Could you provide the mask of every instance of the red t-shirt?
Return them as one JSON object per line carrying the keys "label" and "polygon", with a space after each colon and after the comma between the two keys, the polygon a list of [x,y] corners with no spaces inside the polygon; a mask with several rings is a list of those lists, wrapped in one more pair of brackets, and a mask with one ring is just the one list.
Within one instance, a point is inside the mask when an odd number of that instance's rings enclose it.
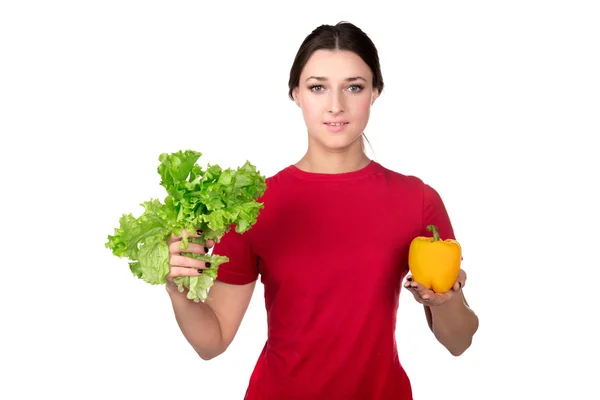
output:
{"label": "red t-shirt", "polygon": [[437,192],[417,178],[400,174],[373,162],[359,171],[337,174],[322,174],[305,172],[292,165],[267,179],[267,190],[260,200],[264,205],[256,224],[243,235],[230,230],[213,249],[213,253],[229,256],[230,262],[220,265],[217,280],[233,284],[247,284],[260,278],[263,283],[268,326],[268,338],[251,376],[245,400],[408,400],[413,398],[410,382],[399,360],[395,335],[399,297],[403,279],[408,272],[407,259],[410,242],[417,235],[432,236],[426,229],[427,224],[436,224],[442,238],[454,238],[453,230],[443,202]]}

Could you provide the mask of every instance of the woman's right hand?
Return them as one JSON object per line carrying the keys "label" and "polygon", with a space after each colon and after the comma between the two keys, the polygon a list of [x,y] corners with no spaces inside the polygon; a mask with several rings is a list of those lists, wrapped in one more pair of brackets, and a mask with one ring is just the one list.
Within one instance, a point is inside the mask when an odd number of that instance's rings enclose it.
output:
{"label": "woman's right hand", "polygon": [[[166,278],[167,282],[167,290],[177,289],[177,286],[174,282],[174,278],[178,276],[198,276],[202,274],[204,270],[210,268],[210,263],[182,255],[182,251],[179,246],[183,237],[172,235],[167,241],[169,248],[169,261],[170,271]],[[188,246],[185,252],[187,253],[208,254],[209,251],[215,244],[213,240],[207,240],[204,245],[188,242]],[[188,238],[197,237],[201,237],[201,230],[196,234],[192,235],[188,234]]]}

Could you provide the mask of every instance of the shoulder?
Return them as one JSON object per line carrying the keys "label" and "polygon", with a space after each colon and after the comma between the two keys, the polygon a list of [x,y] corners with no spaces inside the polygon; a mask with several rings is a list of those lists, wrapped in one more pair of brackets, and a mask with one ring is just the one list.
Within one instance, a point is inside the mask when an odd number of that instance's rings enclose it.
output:
{"label": "shoulder", "polygon": [[290,177],[291,173],[291,166],[288,166],[278,170],[267,177],[266,180],[267,184],[273,186],[279,185],[288,181]]}
{"label": "shoulder", "polygon": [[380,172],[383,176],[390,184],[395,185],[399,187],[413,191],[420,192],[424,192],[426,184],[421,178],[417,176],[404,173],[392,169],[382,164],[378,163],[377,164]]}
{"label": "shoulder", "polygon": [[285,167],[267,176],[265,180],[266,189],[262,197],[262,200],[269,198],[281,191],[282,189],[285,190],[285,187],[290,185],[290,167]]}
{"label": "shoulder", "polygon": [[278,208],[278,205],[284,202],[287,197],[291,187],[293,187],[293,181],[289,167],[286,167],[266,175],[265,182],[265,189],[261,196],[256,200],[263,205],[259,219],[263,219],[263,215],[272,212],[273,208]]}
{"label": "shoulder", "polygon": [[403,173],[380,164],[378,166],[380,172],[393,189],[400,190],[402,193],[414,196],[423,203],[433,202],[437,202],[441,200],[440,195],[436,189],[419,176]]}

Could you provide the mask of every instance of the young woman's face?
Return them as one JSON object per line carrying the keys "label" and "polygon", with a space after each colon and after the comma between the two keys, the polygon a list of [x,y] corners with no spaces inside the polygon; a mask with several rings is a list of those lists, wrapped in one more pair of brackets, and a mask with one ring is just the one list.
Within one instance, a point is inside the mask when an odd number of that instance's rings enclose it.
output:
{"label": "young woman's face", "polygon": [[369,120],[370,108],[379,94],[372,86],[373,75],[369,67],[356,53],[345,51],[317,50],[310,58],[303,69],[299,82],[299,87],[293,91],[293,96],[297,105],[302,109],[302,114],[308,129],[310,141],[331,151],[343,151],[353,144],[357,144]]}

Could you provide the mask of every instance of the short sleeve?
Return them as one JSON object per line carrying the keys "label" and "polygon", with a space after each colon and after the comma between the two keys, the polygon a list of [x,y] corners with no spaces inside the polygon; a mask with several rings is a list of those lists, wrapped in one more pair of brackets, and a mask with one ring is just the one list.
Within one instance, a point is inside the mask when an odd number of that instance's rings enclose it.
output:
{"label": "short sleeve", "polygon": [[426,230],[428,225],[435,225],[440,235],[440,239],[456,239],[453,227],[446,208],[441,197],[438,192],[426,183],[424,186],[422,214],[422,218],[421,235],[426,236],[433,236],[433,233]]}
{"label": "short sleeve", "polygon": [[233,226],[229,231],[225,233],[218,243],[213,247],[212,254],[229,257],[229,261],[219,265],[217,276],[217,280],[227,283],[241,285],[250,283],[256,281],[258,277],[258,258],[252,250],[249,238],[248,232],[241,234],[236,232]]}

